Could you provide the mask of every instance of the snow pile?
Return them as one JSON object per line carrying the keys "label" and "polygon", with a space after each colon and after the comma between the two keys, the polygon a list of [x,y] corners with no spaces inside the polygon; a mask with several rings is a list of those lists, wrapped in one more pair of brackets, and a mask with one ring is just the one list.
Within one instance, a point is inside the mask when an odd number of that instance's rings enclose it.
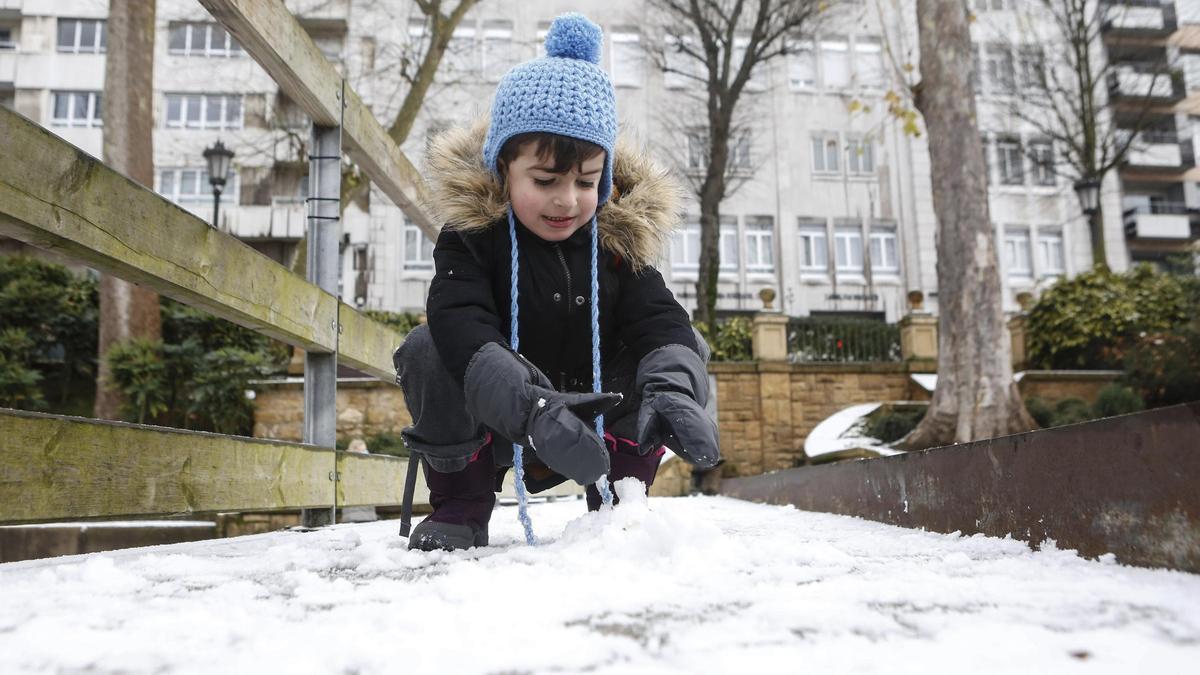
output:
{"label": "snow pile", "polygon": [[646,499],[623,481],[618,508],[587,515],[582,501],[535,504],[531,510],[542,546],[526,548],[513,508],[500,508],[493,518],[492,547],[464,552],[409,553],[393,521],[337,526],[310,533],[292,532],[0,565],[0,672],[174,672],[411,673],[590,672],[607,673],[840,672],[1186,672],[1200,660],[1200,577],[1176,572],[1138,569],[1082,559],[1067,550],[1030,551],[1022,542],[910,531],[867,521],[719,498]]}

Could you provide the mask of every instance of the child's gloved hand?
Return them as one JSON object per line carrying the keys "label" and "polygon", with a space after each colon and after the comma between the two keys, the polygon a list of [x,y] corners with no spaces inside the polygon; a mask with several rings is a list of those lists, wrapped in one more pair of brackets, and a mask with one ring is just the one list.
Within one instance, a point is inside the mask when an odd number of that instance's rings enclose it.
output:
{"label": "child's gloved hand", "polygon": [[638,364],[637,385],[643,396],[638,418],[638,443],[640,452],[644,454],[664,445],[689,462],[703,468],[711,468],[721,459],[716,422],[703,409],[708,397],[708,379],[704,363],[694,351],[682,345],[667,345],[651,352]]}
{"label": "child's gloved hand", "polygon": [[613,393],[563,393],[555,391],[548,378],[529,362],[497,342],[483,345],[472,359],[465,376],[464,387],[467,409],[478,420],[507,438],[530,445],[549,468],[581,484],[591,484],[609,471],[608,450],[594,428],[594,418],[618,405],[622,397]]}

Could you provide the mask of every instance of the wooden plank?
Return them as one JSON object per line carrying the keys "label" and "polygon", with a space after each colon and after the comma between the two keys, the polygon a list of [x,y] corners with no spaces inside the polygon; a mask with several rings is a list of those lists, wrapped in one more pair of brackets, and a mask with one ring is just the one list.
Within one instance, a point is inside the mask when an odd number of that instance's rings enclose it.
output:
{"label": "wooden plank", "polygon": [[[336,494],[339,506],[400,504],[407,461],[389,456],[337,452],[309,445],[0,409],[0,523],[38,522],[70,519],[330,507],[335,495],[331,475],[336,465],[340,475]],[[420,478],[414,503],[428,505],[428,490]]]}
{"label": "wooden plank", "polygon": [[248,511],[329,506],[335,495],[330,475],[335,463],[334,451],[304,445],[0,409],[0,522],[32,522],[65,519],[226,511]]}
{"label": "wooden plank", "polygon": [[[0,109],[0,233],[81,261],[99,270],[139,284],[308,351],[338,352],[340,361],[390,382],[394,380],[391,352],[403,338],[393,330],[362,315],[230,235],[213,229],[203,220],[123,176],[34,123],[7,109]],[[339,337],[335,321],[339,317],[344,329]]]}
{"label": "wooden plank", "polygon": [[419,173],[356,93],[347,85],[345,89],[345,111],[341,111],[343,79],[281,0],[200,0],[201,4],[238,40],[241,45],[271,76],[288,96],[298,103],[316,124],[331,126],[341,123],[347,153],[379,188],[433,241],[440,227],[421,206],[429,201],[428,188]]}

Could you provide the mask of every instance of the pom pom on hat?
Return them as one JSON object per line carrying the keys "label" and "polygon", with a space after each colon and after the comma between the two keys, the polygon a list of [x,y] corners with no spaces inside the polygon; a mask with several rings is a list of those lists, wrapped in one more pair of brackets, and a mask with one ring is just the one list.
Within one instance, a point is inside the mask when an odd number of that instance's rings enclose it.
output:
{"label": "pom pom on hat", "polygon": [[561,14],[554,20],[545,37],[545,47],[547,56],[577,59],[600,65],[603,36],[601,28],[581,14],[576,12]]}

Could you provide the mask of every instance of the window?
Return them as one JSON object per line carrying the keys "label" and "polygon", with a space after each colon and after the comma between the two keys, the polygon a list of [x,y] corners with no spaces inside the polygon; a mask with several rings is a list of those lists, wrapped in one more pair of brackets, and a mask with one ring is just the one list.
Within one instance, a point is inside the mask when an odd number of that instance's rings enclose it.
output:
{"label": "window", "polygon": [[879,89],[885,85],[885,74],[881,42],[878,38],[868,37],[858,37],[854,42],[856,78],[858,83],[861,87],[871,89]]}
{"label": "window", "polygon": [[511,21],[503,20],[489,20],[484,23],[483,38],[483,69],[484,77],[489,81],[498,81],[516,62],[516,57],[513,45],[513,25]]}
{"label": "window", "polygon": [[701,171],[706,168],[709,160],[709,151],[707,130],[699,127],[693,127],[686,132],[687,155],[688,168],[693,171]]}
{"label": "window", "polygon": [[995,11],[1001,11],[1012,7],[1012,0],[974,0],[973,5],[976,11],[980,12]]}
{"label": "window", "polygon": [[999,174],[1000,183],[1006,185],[1024,185],[1024,173],[1023,160],[1020,142],[1015,139],[1001,139],[996,143]]}
{"label": "window", "polygon": [[749,130],[744,129],[739,131],[730,139],[729,146],[729,167],[735,171],[748,171],[752,169],[751,145],[751,134]]}
{"label": "window", "polygon": [[[698,271],[701,246],[701,227],[698,216],[688,216],[687,223],[673,234],[670,253],[673,273],[694,273]],[[732,272],[738,270],[738,247],[736,218],[723,215],[718,236],[720,261],[719,272]]]}
{"label": "window", "polygon": [[643,57],[640,42],[640,34],[634,29],[615,29],[611,35],[612,44],[611,55],[611,70],[614,87],[641,87],[643,83]]}
{"label": "window", "polygon": [[1062,275],[1065,271],[1064,248],[1062,230],[1056,229],[1038,229],[1038,240],[1039,262],[1043,275],[1052,276]]}
{"label": "window", "polygon": [[686,271],[695,272],[698,268],[700,249],[700,225],[697,218],[691,217],[685,226],[675,231],[672,238],[671,249],[671,262],[673,271],[680,272]]}
{"label": "window", "polygon": [[543,22],[538,22],[538,28],[536,34],[536,55],[538,58],[545,56],[545,38],[548,33],[550,25],[550,22],[541,21]]}
{"label": "window", "polygon": [[447,47],[444,58],[450,68],[451,77],[457,76],[459,77],[475,75],[479,73],[479,57],[476,45],[476,31],[474,27],[461,25],[455,29]]}
{"label": "window", "polygon": [[664,83],[667,88],[677,89],[695,86],[699,73],[700,63],[692,56],[681,49],[694,49],[694,39],[689,36],[682,36],[666,35],[665,40],[665,65],[667,70],[664,74]]}
{"label": "window", "polygon": [[166,94],[167,110],[166,128],[211,129],[242,129],[242,96],[238,94]]}
{"label": "window", "polygon": [[986,50],[987,75],[993,93],[1004,94],[1012,93],[1015,85],[1015,76],[1013,59],[1011,51],[1004,45],[987,45]]}
{"label": "window", "polygon": [[[211,205],[213,198],[212,188],[209,181],[209,177],[205,169],[172,168],[159,170],[159,193],[166,198],[181,205]],[[231,169],[229,177],[220,197],[221,204],[238,204],[239,181],[236,171]]]}
{"label": "window", "polygon": [[1031,141],[1029,145],[1029,151],[1032,167],[1032,183],[1039,186],[1052,186],[1056,184],[1054,151],[1052,143],[1048,141]]}
{"label": "window", "polygon": [[353,250],[352,265],[352,271],[359,272],[368,270],[368,247],[364,244],[359,244],[354,246]]}
{"label": "window", "polygon": [[12,50],[16,49],[16,45],[13,39],[12,30],[10,27],[0,27],[0,50]]}
{"label": "window", "polygon": [[823,273],[827,272],[828,266],[828,248],[826,228],[824,219],[802,218],[799,221],[800,263],[803,271],[815,271]]}
{"label": "window", "polygon": [[848,41],[844,38],[831,38],[821,40],[820,46],[822,85],[828,89],[838,89],[847,87],[850,81],[849,48]]}
{"label": "window", "polygon": [[875,169],[873,153],[873,144],[869,137],[859,137],[855,138],[848,138],[846,142],[847,162],[847,170],[850,175],[870,175],[874,173]]}
{"label": "window", "polygon": [[53,126],[82,127],[102,127],[101,94],[97,92],[53,92],[53,112],[51,122]]}
{"label": "window", "polygon": [[738,242],[737,221],[734,216],[721,216],[720,221],[719,236],[720,272],[737,272],[740,262]]}
{"label": "window", "polygon": [[[749,42],[749,36],[735,36],[733,44],[733,50],[730,61],[730,71],[729,78],[731,83],[736,76],[745,60]],[[762,79],[763,65],[757,64],[752,70],[746,84],[746,89],[750,91],[761,91],[765,89],[765,84]]]}
{"label": "window", "polygon": [[106,48],[106,21],[93,19],[63,19],[58,19],[57,51],[67,53],[103,53]]}
{"label": "window", "polygon": [[788,43],[788,72],[790,86],[794,89],[806,90],[815,88],[817,71],[814,47],[812,40],[793,40]]}
{"label": "window", "polygon": [[897,238],[895,227],[891,226],[872,226],[870,234],[870,245],[871,267],[874,272],[886,274],[896,274],[899,270]]}
{"label": "window", "polygon": [[991,144],[986,134],[981,134],[980,139],[984,163],[985,173],[985,179],[988,185],[992,184],[993,176],[992,171]]}
{"label": "window", "polygon": [[745,228],[746,266],[748,273],[774,273],[773,241],[774,235],[774,220],[772,216],[747,216]]}
{"label": "window", "polygon": [[1008,276],[1027,277],[1032,275],[1030,248],[1030,236],[1028,227],[1009,227],[1005,229],[1004,242],[1004,253]]}
{"label": "window", "polygon": [[404,221],[404,270],[433,270],[433,252],[434,242],[424,235],[420,228],[406,217]]}
{"label": "window", "polygon": [[1038,47],[1023,47],[1020,52],[1020,64],[1021,84],[1022,88],[1037,90],[1044,89],[1045,67],[1044,52]]}
{"label": "window", "polygon": [[982,78],[981,63],[978,48],[975,44],[970,45],[971,53],[972,68],[971,77],[972,91],[976,94],[982,93]]}
{"label": "window", "polygon": [[244,52],[236,41],[221,25],[214,22],[173,22],[169,25],[168,48],[170,54],[186,56],[226,57],[241,56]]}
{"label": "window", "polygon": [[840,226],[835,229],[835,256],[836,268],[838,272],[862,273],[863,266],[862,234],[859,226]]}
{"label": "window", "polygon": [[811,141],[814,174],[840,174],[840,153],[838,136],[834,134],[821,134],[812,136]]}

